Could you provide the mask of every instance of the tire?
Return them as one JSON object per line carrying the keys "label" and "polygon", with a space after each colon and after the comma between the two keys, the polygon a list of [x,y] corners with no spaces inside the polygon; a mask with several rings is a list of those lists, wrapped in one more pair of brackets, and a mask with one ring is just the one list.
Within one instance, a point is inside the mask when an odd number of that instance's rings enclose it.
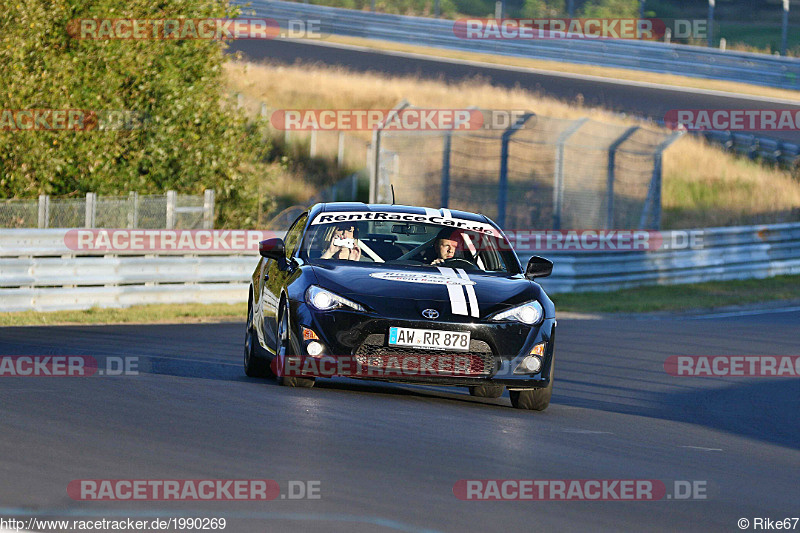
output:
{"label": "tire", "polygon": [[549,405],[551,398],[553,386],[554,370],[554,358],[550,366],[550,381],[547,387],[538,389],[517,391],[509,391],[511,401],[513,408],[540,411],[545,410]]}
{"label": "tire", "polygon": [[244,348],[244,357],[243,364],[245,374],[249,377],[259,378],[270,377],[271,375],[269,364],[266,359],[258,356],[257,349],[258,340],[253,327],[254,314],[251,296],[248,303],[248,312]]}
{"label": "tire", "polygon": [[498,398],[502,396],[505,388],[503,385],[487,384],[481,384],[481,385],[469,387],[469,392],[471,396],[485,398]]}
{"label": "tire", "polygon": [[293,351],[290,338],[290,333],[288,319],[288,313],[285,305],[281,305],[279,313],[278,329],[276,337],[278,340],[278,349],[276,355],[277,369],[277,380],[280,385],[290,387],[310,388],[314,386],[315,382],[315,378],[305,378],[293,376],[290,377],[281,375],[283,366],[282,362],[288,356],[293,355]]}

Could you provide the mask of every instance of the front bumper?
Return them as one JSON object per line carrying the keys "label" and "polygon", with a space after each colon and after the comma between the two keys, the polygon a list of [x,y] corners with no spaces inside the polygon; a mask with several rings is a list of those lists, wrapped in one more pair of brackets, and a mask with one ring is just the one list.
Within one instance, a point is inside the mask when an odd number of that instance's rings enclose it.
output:
{"label": "front bumper", "polygon": [[[513,389],[527,389],[547,387],[553,358],[556,322],[554,318],[545,319],[537,326],[528,326],[518,323],[467,322],[391,319],[344,309],[319,313],[301,301],[293,306],[294,323],[291,329],[296,338],[297,369],[304,369],[303,375],[314,375],[329,377],[336,375],[372,380],[424,384],[471,386],[489,383],[503,385]],[[388,346],[389,327],[401,327],[450,331],[471,331],[470,352],[455,352],[412,349]],[[541,370],[535,374],[518,374],[514,373],[522,359],[530,354],[533,347],[541,343],[545,344]],[[324,347],[323,353],[312,358],[304,348],[311,342],[303,339],[301,332],[303,327],[313,330]],[[326,369],[316,375],[313,369]],[[324,366],[317,361],[328,361]]]}

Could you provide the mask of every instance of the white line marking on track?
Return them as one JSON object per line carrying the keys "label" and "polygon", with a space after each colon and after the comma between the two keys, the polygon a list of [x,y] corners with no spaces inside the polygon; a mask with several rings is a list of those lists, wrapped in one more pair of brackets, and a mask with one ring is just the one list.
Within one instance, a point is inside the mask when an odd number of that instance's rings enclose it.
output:
{"label": "white line marking on track", "polygon": [[800,311],[800,306],[797,307],[766,309],[746,310],[742,311],[724,312],[688,317],[688,318],[697,320],[702,319],[708,319],[732,317],[746,316],[779,313],[795,312]]}
{"label": "white line marking on track", "polygon": [[693,449],[701,451],[720,451],[718,452],[724,451],[721,449],[696,446],[679,446],[682,448]]}

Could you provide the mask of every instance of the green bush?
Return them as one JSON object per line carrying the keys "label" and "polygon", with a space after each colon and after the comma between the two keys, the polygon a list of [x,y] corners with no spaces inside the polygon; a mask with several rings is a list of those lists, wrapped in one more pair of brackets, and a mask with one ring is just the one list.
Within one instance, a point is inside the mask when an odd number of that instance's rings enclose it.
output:
{"label": "green bush", "polygon": [[590,0],[585,4],[580,12],[580,17],[595,18],[634,18],[638,17],[639,11],[639,0]]}
{"label": "green bush", "polygon": [[566,16],[565,9],[565,4],[564,0],[525,0],[520,16],[527,18],[547,18],[562,17]]}
{"label": "green bush", "polygon": [[255,181],[266,177],[259,174],[261,150],[260,135],[221,93],[225,57],[221,41],[197,40],[81,40],[71,37],[72,20],[86,18],[130,18],[141,19],[223,17],[237,15],[219,0],[164,0],[156,4],[145,0],[59,0],[16,0],[6,3],[0,23],[4,44],[0,49],[0,91],[4,109],[43,109],[126,110],[145,118],[145,128],[83,131],[0,131],[0,198],[80,194],[91,191],[103,194],[120,194],[130,191],[159,194],[168,189],[197,194],[208,188],[215,189],[221,210],[217,218],[227,225],[250,225],[255,214]]}

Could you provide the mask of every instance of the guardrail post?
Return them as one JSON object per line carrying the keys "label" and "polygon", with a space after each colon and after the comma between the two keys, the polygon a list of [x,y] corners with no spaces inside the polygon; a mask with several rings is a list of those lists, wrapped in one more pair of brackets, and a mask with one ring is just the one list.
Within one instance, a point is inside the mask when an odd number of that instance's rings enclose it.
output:
{"label": "guardrail post", "polygon": [[521,128],[529,118],[535,115],[532,113],[525,113],[516,120],[516,122],[507,128],[502,135],[501,146],[500,171],[498,186],[498,205],[497,224],[502,228],[506,227],[505,226],[507,197],[508,191],[507,177],[508,173],[508,156],[509,142],[512,135]]}
{"label": "guardrail post", "polygon": [[627,130],[609,146],[608,155],[607,184],[607,212],[605,229],[609,229],[613,228],[614,210],[614,192],[615,170],[615,160],[616,152],[620,145],[633,135],[640,128],[634,125]]}
{"label": "guardrail post", "polygon": [[85,212],[85,227],[90,228],[95,228],[96,210],[96,193],[88,192],[90,193],[86,193]]}
{"label": "guardrail post", "polygon": [[[214,189],[206,189],[204,192],[204,200],[203,211],[204,215],[203,226],[204,229],[213,229],[214,223],[215,194]],[[259,197],[259,202],[262,202]]]}
{"label": "guardrail post", "polygon": [[[656,148],[654,155],[654,164],[652,176],[644,206],[640,220],[639,229],[651,229],[656,230],[660,229],[661,221],[661,198],[662,176],[662,155],[664,150],[668,147],[685,132],[679,130],[671,135]],[[646,227],[647,221],[650,215],[651,208],[653,211],[653,222],[650,227]]]}
{"label": "guardrail post", "polygon": [[339,131],[338,136],[337,159],[337,167],[341,169],[344,165],[345,143],[345,135],[343,131]]}
{"label": "guardrail post", "polygon": [[174,229],[175,223],[175,211],[177,200],[177,196],[176,191],[168,190],[166,196],[166,229]]}
{"label": "guardrail post", "polygon": [[589,120],[588,118],[581,118],[562,132],[556,140],[556,149],[554,169],[553,194],[553,229],[561,229],[561,218],[563,203],[564,181],[563,173],[564,155],[565,144],[569,137],[573,134]]}
{"label": "guardrail post", "polygon": [[128,227],[132,229],[137,228],[138,224],[139,196],[137,191],[131,191],[129,195]]}
{"label": "guardrail post", "polygon": [[38,204],[38,228],[49,228],[49,195],[39,195]]}
{"label": "guardrail post", "polygon": [[445,133],[444,139],[442,161],[441,186],[441,207],[448,208],[449,198],[450,174],[452,130],[447,130]]}

